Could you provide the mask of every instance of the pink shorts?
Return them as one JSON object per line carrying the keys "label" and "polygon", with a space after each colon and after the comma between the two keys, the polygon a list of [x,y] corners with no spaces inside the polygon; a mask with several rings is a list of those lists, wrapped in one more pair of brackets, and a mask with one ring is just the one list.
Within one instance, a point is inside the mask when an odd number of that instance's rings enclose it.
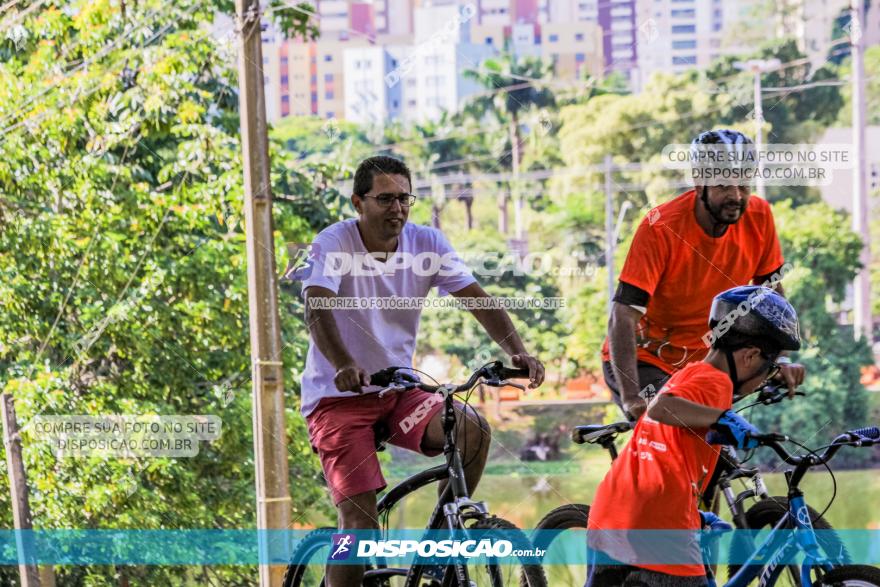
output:
{"label": "pink shorts", "polygon": [[437,456],[443,449],[423,450],[420,445],[427,426],[435,414],[443,408],[443,395],[416,390],[389,394],[381,398],[375,393],[339,398],[323,398],[306,418],[312,447],[318,452],[334,504],[361,493],[385,488],[386,484],[376,452],[374,425],[384,420],[389,434],[388,443],[430,456]]}

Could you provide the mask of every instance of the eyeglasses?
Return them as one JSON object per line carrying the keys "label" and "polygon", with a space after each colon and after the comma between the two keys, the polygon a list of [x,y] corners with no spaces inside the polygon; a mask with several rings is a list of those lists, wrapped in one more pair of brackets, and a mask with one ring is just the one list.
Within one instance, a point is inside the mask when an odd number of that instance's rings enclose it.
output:
{"label": "eyeglasses", "polygon": [[376,196],[370,196],[364,195],[361,197],[370,198],[374,198],[380,207],[385,208],[390,208],[395,200],[404,208],[407,208],[413,205],[416,199],[416,196],[411,194],[405,193],[396,194],[392,193],[383,193]]}
{"label": "eyeglasses", "polygon": [[767,361],[769,370],[767,375],[766,380],[773,380],[779,374],[781,369],[780,365],[776,363],[774,359],[766,355],[763,355]]}

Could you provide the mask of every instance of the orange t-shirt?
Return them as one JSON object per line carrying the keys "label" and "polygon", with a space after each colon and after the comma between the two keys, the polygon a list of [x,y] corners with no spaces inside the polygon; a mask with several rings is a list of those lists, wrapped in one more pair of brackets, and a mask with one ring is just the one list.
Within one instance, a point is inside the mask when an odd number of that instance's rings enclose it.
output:
{"label": "orange t-shirt", "polygon": [[[637,423],[632,437],[598,487],[589,515],[588,530],[697,530],[701,528],[698,506],[700,497],[711,477],[719,457],[719,447],[710,445],[705,440],[706,429],[692,429],[661,424],[645,415]],[[646,543],[638,546],[638,533],[632,536],[631,541],[621,540],[622,533],[588,533],[590,547],[601,551],[621,562],[673,575],[696,576],[704,574],[698,541],[688,541],[683,551],[664,544],[679,560],[694,560],[695,564],[640,564],[640,558],[658,562],[658,544]],[[727,374],[704,362],[695,362],[688,365],[673,375],[659,393],[667,393],[696,403],[721,409],[732,407],[733,385]]]}
{"label": "orange t-shirt", "polygon": [[[706,234],[696,221],[694,210],[697,199],[693,189],[649,211],[637,230],[618,280],[642,289],[650,295],[646,313],[641,319],[637,336],[637,341],[655,340],[653,351],[638,347],[637,360],[652,364],[670,373],[690,362],[702,360],[708,351],[702,339],[708,330],[708,317],[714,296],[730,288],[749,284],[755,277],[766,275],[780,268],[784,262],[769,203],[756,195],[751,196],[744,214],[736,224],[730,225],[724,235],[715,239]],[[603,361],[611,360],[607,337],[602,349]],[[659,350],[662,359],[654,352],[663,340],[670,342]]]}

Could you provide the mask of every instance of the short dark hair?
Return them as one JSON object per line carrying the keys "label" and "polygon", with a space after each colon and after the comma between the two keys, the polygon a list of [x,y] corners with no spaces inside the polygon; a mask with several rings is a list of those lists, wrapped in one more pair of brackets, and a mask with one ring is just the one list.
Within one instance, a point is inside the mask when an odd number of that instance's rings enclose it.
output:
{"label": "short dark hair", "polygon": [[411,173],[409,169],[403,161],[393,157],[387,156],[374,156],[363,160],[357,167],[354,177],[353,193],[360,196],[367,194],[373,188],[373,176],[378,173],[389,175],[402,175],[406,177],[410,184],[410,188],[412,188],[412,182]]}

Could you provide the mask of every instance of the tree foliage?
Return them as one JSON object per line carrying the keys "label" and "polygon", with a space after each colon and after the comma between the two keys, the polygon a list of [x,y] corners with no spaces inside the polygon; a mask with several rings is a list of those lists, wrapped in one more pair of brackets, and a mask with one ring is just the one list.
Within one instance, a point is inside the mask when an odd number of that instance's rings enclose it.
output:
{"label": "tree foliage", "polygon": [[[122,3],[100,0],[60,4],[23,2],[13,30],[0,45],[0,116],[4,139],[0,145],[0,299],[5,310],[0,317],[0,389],[13,394],[24,431],[24,456],[37,528],[247,528],[256,525],[242,186],[236,73],[232,37],[207,31],[217,6],[200,1]],[[216,414],[222,418],[222,435],[193,458],[57,458],[27,425],[38,415],[96,415],[109,414]],[[328,183],[345,171],[332,164],[299,165],[275,146],[273,176],[275,193],[295,195],[296,209],[279,202],[279,238],[307,240],[318,226],[340,216],[344,203]],[[309,447],[293,393],[287,402],[291,481],[295,519],[326,504],[317,463]],[[125,576],[140,583],[177,584],[192,571],[182,567],[59,567],[59,585],[110,585]],[[285,365],[301,365],[306,343],[299,306],[283,315]],[[209,568],[223,585],[252,584],[256,567]],[[0,491],[0,526],[12,527],[9,493]],[[286,382],[295,388],[296,368],[289,368]],[[0,464],[0,487],[9,483]]]}

